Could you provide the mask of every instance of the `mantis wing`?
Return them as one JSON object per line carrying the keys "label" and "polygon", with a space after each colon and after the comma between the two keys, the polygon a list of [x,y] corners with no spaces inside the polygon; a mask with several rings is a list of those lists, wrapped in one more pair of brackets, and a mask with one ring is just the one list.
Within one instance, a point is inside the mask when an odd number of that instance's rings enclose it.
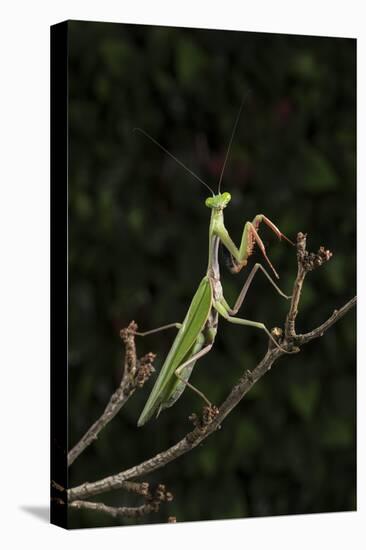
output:
{"label": "mantis wing", "polygon": [[175,374],[176,370],[190,351],[203,328],[206,322],[212,306],[212,291],[210,282],[208,277],[204,277],[201,282],[194,296],[182,325],[178,332],[148,399],[138,421],[138,427],[146,423],[160,406],[160,405],[168,400],[177,381]]}

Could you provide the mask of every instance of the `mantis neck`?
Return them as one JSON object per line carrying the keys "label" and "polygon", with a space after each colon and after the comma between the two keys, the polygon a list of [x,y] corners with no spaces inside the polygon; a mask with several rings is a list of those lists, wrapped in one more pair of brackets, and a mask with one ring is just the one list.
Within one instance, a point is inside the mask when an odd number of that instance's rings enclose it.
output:
{"label": "mantis neck", "polygon": [[209,251],[208,262],[207,275],[212,278],[220,280],[220,273],[218,257],[218,252],[220,238],[215,234],[214,228],[216,224],[223,224],[223,214],[222,210],[218,210],[212,209],[211,216],[209,231]]}

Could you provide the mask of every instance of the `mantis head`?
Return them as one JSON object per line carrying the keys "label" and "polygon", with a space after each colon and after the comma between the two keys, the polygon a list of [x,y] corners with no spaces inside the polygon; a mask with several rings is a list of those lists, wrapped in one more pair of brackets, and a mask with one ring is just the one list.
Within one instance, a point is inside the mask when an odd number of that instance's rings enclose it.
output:
{"label": "mantis head", "polygon": [[206,199],[205,204],[208,208],[214,209],[221,210],[225,208],[230,201],[231,197],[230,193],[226,192],[223,192],[225,193],[215,195]]}

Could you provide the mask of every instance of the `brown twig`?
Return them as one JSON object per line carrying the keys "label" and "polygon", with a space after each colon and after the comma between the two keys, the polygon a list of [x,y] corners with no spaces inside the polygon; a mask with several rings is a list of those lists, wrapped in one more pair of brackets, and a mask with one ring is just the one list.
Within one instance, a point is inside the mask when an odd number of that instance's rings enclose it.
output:
{"label": "brown twig", "polygon": [[131,492],[144,497],[148,497],[150,494],[150,488],[149,483],[145,482],[138,482],[126,481],[123,486],[123,489],[129,492]]}
{"label": "brown twig", "polygon": [[290,341],[297,338],[295,323],[298,312],[298,308],[301,296],[303,284],[307,273],[322,265],[331,259],[332,253],[323,247],[320,247],[317,253],[309,253],[306,249],[306,241],[307,235],[300,232],[297,236],[297,256],[298,270],[296,279],[294,284],[292,297],[290,307],[285,324],[285,338]]}
{"label": "brown twig", "polygon": [[[99,502],[94,502],[82,500],[75,500],[69,503],[69,508],[72,508],[90,510],[104,513],[116,518],[136,518],[154,512],[158,512],[160,505],[164,502],[169,502],[173,500],[173,496],[166,488],[164,484],[159,484],[152,494],[148,489],[145,495],[145,500],[144,504],[137,507],[115,507]],[[130,482],[131,485],[143,485],[141,484],[134,484]],[[148,483],[144,485],[148,487]]]}
{"label": "brown twig", "polygon": [[297,340],[300,346],[301,345],[305,344],[316,338],[323,336],[326,331],[334,324],[344,316],[351,308],[355,306],[357,299],[356,295],[343,306],[338,310],[334,310],[333,314],[321,325],[315,329],[307,333],[297,335]]}
{"label": "brown twig", "polygon": [[[127,480],[144,476],[166,465],[194,448],[221,426],[222,422],[253,386],[272,366],[285,352],[275,346],[270,342],[269,347],[265,355],[253,371],[246,371],[219,409],[215,407],[204,407],[204,414],[200,420],[196,414],[190,417],[194,424],[194,429],[173,446],[136,466],[94,482],[87,482],[68,490],[68,495],[70,504],[77,499],[84,499],[108,490],[122,488]],[[299,232],[297,240],[297,251],[298,269],[289,310],[285,324],[284,336],[282,339],[282,330],[277,328],[273,329],[272,334],[286,351],[298,352],[300,346],[320,336],[356,304],[356,298],[352,299],[340,309],[334,312],[331,317],[320,326],[305,335],[297,335],[295,325],[303,284],[307,273],[326,262],[332,257],[331,252],[321,247],[317,253],[309,253],[306,249],[306,236]]]}
{"label": "brown twig", "polygon": [[69,508],[72,508],[80,510],[87,510],[92,511],[101,512],[110,516],[114,518],[135,518],[140,517],[149,513],[153,511],[151,504],[144,504],[138,507],[113,507],[100,502],[96,502],[80,500],[75,500],[69,504]]}
{"label": "brown twig", "polygon": [[83,451],[96,439],[103,428],[112,420],[133,394],[137,388],[141,388],[148,379],[154,370],[152,365],[156,354],[150,353],[139,359],[137,357],[134,337],[134,333],[137,329],[137,325],[133,320],[126,329],[121,330],[120,335],[125,345],[125,355],[123,372],[120,384],[116,391],[112,395],[102,415],[91,426],[76,445],[68,452],[68,466],[70,466]]}

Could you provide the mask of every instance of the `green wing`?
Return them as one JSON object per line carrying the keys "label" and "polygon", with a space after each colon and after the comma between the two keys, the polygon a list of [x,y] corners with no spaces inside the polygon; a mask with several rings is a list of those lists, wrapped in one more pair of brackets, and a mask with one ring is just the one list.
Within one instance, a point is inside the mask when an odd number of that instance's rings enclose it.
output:
{"label": "green wing", "polygon": [[198,336],[202,330],[206,322],[212,306],[212,289],[208,278],[204,276],[191,302],[189,309],[163,365],[159,375],[148,399],[138,421],[138,427],[146,423],[163,402],[169,399],[171,392],[172,381],[175,382],[175,371],[183,361],[193,346]]}

